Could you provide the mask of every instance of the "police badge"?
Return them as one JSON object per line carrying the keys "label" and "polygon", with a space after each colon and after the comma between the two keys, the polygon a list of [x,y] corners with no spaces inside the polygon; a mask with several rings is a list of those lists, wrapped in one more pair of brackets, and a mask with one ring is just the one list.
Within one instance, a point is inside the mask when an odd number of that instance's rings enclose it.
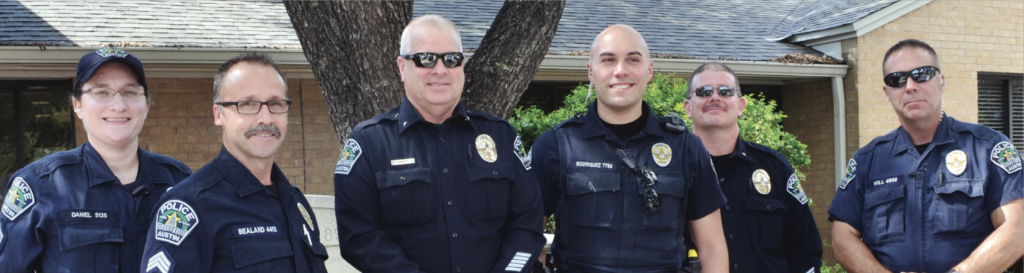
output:
{"label": "police badge", "polygon": [[751,180],[754,186],[758,193],[765,195],[769,194],[771,190],[771,186],[770,177],[767,172],[763,169],[757,169],[753,174]]}
{"label": "police badge", "polygon": [[657,143],[652,146],[652,155],[653,159],[658,166],[663,167],[667,167],[671,161],[672,157],[672,150],[670,146],[664,143]]}
{"label": "police badge", "polygon": [[478,153],[483,160],[489,163],[494,163],[497,159],[497,154],[494,141],[489,135],[485,134],[481,134],[476,138],[475,143]]}
{"label": "police badge", "polygon": [[948,153],[945,160],[947,168],[952,175],[958,176],[962,174],[966,169],[968,163],[967,160],[967,155],[961,150],[955,150],[949,153]]}

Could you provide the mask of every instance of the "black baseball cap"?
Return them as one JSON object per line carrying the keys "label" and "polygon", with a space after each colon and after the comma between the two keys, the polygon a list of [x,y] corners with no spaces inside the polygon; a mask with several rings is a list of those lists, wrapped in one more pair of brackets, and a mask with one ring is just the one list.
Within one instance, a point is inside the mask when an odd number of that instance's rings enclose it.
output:
{"label": "black baseball cap", "polygon": [[76,97],[80,94],[82,85],[89,80],[97,68],[106,63],[112,61],[119,62],[125,64],[134,72],[136,79],[143,87],[146,91],[145,95],[148,97],[149,91],[141,61],[137,58],[129,53],[119,48],[107,47],[86,54],[80,59],[77,69],[77,75],[73,93]]}

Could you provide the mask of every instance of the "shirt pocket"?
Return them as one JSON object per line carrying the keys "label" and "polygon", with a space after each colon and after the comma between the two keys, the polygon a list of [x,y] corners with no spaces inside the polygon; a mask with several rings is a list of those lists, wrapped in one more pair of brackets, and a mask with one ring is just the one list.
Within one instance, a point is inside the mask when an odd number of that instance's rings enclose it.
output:
{"label": "shirt pocket", "polygon": [[310,250],[313,255],[308,255],[307,262],[311,271],[309,272],[327,272],[325,267],[325,263],[329,256],[325,246],[321,242],[317,241],[314,241],[310,244],[306,244],[309,246]]}
{"label": "shirt pocket", "polygon": [[[646,207],[644,207],[644,227],[647,229],[657,229],[661,230],[670,229],[678,229],[685,216],[685,202],[687,193],[686,180],[681,172],[659,172],[657,175],[658,179],[652,187],[659,196],[660,209],[658,211],[646,213]],[[646,206],[646,185],[640,183],[638,190],[640,205]]]}
{"label": "shirt pocket", "polygon": [[434,218],[436,199],[435,192],[431,181],[430,170],[425,168],[389,170],[382,175],[377,176],[378,193],[380,198],[381,220],[384,224],[391,226],[413,226],[424,223]]}
{"label": "shirt pocket", "polygon": [[903,241],[905,234],[904,223],[905,219],[904,215],[906,198],[904,184],[895,186],[881,187],[869,190],[865,193],[864,208],[864,231],[862,234],[866,245],[876,245],[881,243]]}
{"label": "shirt pocket", "polygon": [[65,263],[76,272],[117,272],[119,267],[119,248],[124,241],[122,230],[119,223],[97,224],[73,223],[75,224],[61,224],[59,238],[62,263]]}
{"label": "shirt pocket", "polygon": [[617,230],[619,225],[615,224],[613,220],[619,218],[622,214],[622,195],[618,193],[620,189],[620,176],[617,172],[587,171],[575,170],[567,174],[566,190],[567,194],[566,201],[567,213],[563,217],[568,217],[567,222],[571,225],[587,227],[600,227]]}
{"label": "shirt pocket", "polygon": [[235,265],[235,269],[245,272],[257,272],[261,273],[278,272],[293,272],[291,257],[293,257],[292,246],[286,238],[280,236],[276,236],[271,238],[261,237],[232,241],[230,247]]}
{"label": "shirt pocket", "polygon": [[469,194],[471,203],[470,208],[475,219],[482,219],[486,222],[495,221],[501,221],[503,222],[508,213],[509,194],[514,176],[512,165],[506,164],[488,164],[481,166],[477,166],[472,169],[468,170],[468,174],[470,190]]}
{"label": "shirt pocket", "polygon": [[934,222],[935,232],[935,241],[941,241],[953,238],[963,238],[963,235],[973,235],[985,232],[991,225],[985,220],[990,216],[984,205],[984,196],[985,184],[982,179],[949,179],[941,185],[933,185],[934,189],[937,193],[933,202],[933,213],[931,213]]}
{"label": "shirt pocket", "polygon": [[[776,249],[780,246],[786,214],[786,208],[783,202],[777,199],[767,199],[752,197],[747,197],[744,201],[748,216],[754,216],[748,219],[757,221],[750,228],[755,230],[750,234],[757,236],[757,242],[762,249],[772,250]],[[783,196],[784,199],[789,196]]]}

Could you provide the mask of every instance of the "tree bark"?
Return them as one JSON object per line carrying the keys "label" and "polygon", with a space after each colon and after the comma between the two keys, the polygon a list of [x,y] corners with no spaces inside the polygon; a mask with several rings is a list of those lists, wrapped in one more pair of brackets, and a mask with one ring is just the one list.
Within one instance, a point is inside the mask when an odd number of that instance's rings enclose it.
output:
{"label": "tree bark", "polygon": [[510,117],[521,96],[537,72],[541,62],[547,54],[565,6],[565,1],[508,0],[504,4],[472,57],[468,61],[465,68],[466,80],[462,101],[469,109],[486,111],[496,116],[506,119]]}
{"label": "tree bark", "polygon": [[[333,126],[342,144],[357,123],[389,110],[398,105],[404,97],[404,88],[395,60],[399,54],[400,33],[412,18],[413,1],[354,1],[350,0],[312,1],[298,1],[286,0],[284,3],[306,57],[325,98]],[[565,6],[565,1],[543,1],[507,0],[472,57],[465,64],[466,81],[462,101],[469,109],[486,111],[496,116],[508,118],[539,67],[541,61],[547,53]]]}
{"label": "tree bark", "polygon": [[412,18],[414,2],[408,1],[283,1],[304,52],[325,99],[332,123],[341,143],[345,141],[351,130],[357,123],[389,110],[400,104],[404,96],[404,88],[395,60],[399,55],[400,33]]}

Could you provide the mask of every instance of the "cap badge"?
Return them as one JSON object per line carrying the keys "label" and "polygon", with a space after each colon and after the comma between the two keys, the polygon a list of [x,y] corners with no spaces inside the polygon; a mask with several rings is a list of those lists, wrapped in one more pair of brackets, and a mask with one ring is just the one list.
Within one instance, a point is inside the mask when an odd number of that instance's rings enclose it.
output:
{"label": "cap badge", "polygon": [[117,48],[106,47],[108,48],[103,48],[96,51],[94,52],[97,54],[105,58],[114,57],[123,58],[129,55],[129,53],[121,49]]}

